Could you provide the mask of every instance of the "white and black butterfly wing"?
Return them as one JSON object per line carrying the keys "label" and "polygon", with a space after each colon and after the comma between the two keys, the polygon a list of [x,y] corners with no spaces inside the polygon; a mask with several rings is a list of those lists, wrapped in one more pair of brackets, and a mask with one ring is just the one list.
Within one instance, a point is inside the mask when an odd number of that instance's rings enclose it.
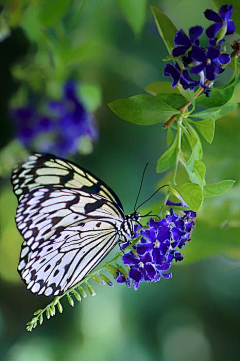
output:
{"label": "white and black butterfly wing", "polygon": [[14,192],[19,200],[20,200],[22,196],[34,189],[46,186],[61,187],[80,189],[89,193],[99,194],[104,197],[115,203],[120,207],[123,208],[119,199],[115,193],[102,181],[91,173],[71,162],[49,154],[43,154],[35,153],[30,155],[28,159],[21,167],[14,170],[12,176],[12,181]]}
{"label": "white and black butterfly wing", "polygon": [[[119,238],[112,224],[108,222],[102,221],[99,228],[99,221],[89,221],[82,226],[68,227],[65,230],[58,232],[47,241],[43,243],[33,252],[23,244],[21,260],[19,266],[19,271],[23,280],[31,291],[39,295],[54,296],[60,295],[81,281],[94,267],[98,265],[101,261],[111,250],[119,240]],[[23,262],[23,269],[21,263],[21,262]]]}
{"label": "white and black butterfly wing", "polygon": [[33,190],[21,198],[16,217],[17,226],[24,239],[18,270],[27,286],[33,293],[49,296],[60,295],[80,281],[104,258],[119,241],[121,237],[120,227],[124,216],[121,209],[105,198],[96,194],[89,194],[80,190],[64,188],[45,187]]}

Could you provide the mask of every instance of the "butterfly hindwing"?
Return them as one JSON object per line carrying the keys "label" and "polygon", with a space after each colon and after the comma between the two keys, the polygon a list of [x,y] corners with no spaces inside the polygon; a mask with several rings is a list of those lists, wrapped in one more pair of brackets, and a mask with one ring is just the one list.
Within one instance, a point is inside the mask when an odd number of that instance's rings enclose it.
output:
{"label": "butterfly hindwing", "polygon": [[[80,226],[70,226],[61,231],[56,233],[46,241],[40,245],[34,252],[29,248],[26,250],[26,245],[22,245],[22,252],[25,258],[21,257],[19,265],[21,277],[31,291],[39,295],[52,296],[60,295],[78,283],[109,253],[119,240],[113,224],[103,221],[89,221]],[[26,253],[28,250],[28,257],[26,262]]]}
{"label": "butterfly hindwing", "polygon": [[46,186],[61,187],[80,189],[89,193],[99,194],[104,197],[115,203],[122,208],[122,204],[116,194],[102,181],[91,173],[71,162],[49,154],[43,154],[35,153],[30,155],[28,159],[21,167],[14,170],[12,176],[12,181],[14,192],[19,200],[20,200],[23,195],[34,189]]}
{"label": "butterfly hindwing", "polygon": [[80,190],[64,188],[45,187],[33,190],[21,198],[17,211],[16,220],[17,226],[24,239],[22,247],[18,270],[22,278],[32,292],[49,296],[61,294],[81,280],[109,253],[119,240],[118,231],[121,225],[123,215],[121,209],[114,206],[112,202],[102,196],[94,194],[89,194]]}

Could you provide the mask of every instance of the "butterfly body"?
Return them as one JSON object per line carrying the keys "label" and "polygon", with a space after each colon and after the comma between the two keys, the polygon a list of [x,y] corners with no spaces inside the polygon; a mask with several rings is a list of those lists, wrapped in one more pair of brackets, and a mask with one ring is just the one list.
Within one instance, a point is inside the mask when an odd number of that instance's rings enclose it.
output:
{"label": "butterfly body", "polygon": [[13,172],[12,181],[15,193],[19,201],[16,217],[16,224],[24,240],[22,247],[18,270],[28,289],[39,295],[52,296],[60,295],[81,281],[113,248],[119,242],[126,242],[134,236],[134,226],[141,216],[136,212],[130,215],[125,215],[120,200],[108,186],[90,173],[72,163],[51,155],[34,154],[19,168]]}

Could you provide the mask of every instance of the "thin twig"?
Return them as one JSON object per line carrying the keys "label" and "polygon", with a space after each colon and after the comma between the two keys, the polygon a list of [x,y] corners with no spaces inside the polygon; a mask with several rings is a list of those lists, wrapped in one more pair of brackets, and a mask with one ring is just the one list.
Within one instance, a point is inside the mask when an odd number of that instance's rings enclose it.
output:
{"label": "thin twig", "polygon": [[[165,129],[169,127],[177,118],[179,114],[177,114],[173,115],[164,125],[163,128]],[[191,102],[189,101],[187,102],[182,106],[178,108],[182,114],[185,113],[185,112],[191,104]],[[199,89],[194,96],[195,99],[203,92],[204,88],[200,87]]]}

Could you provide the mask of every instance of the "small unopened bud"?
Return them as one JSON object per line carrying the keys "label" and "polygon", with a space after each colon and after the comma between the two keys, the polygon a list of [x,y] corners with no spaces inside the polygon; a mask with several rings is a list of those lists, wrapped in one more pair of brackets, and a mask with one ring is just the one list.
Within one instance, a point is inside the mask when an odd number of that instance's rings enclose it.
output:
{"label": "small unopened bud", "polygon": [[117,267],[121,274],[127,279],[128,277],[128,273],[125,269],[125,268],[118,264],[116,264]]}
{"label": "small unopened bud", "polygon": [[52,304],[49,308],[50,315],[53,317],[55,314],[55,306],[53,305]]}
{"label": "small unopened bud", "polygon": [[43,322],[43,314],[40,314],[39,319],[39,324],[41,325]]}
{"label": "small unopened bud", "polygon": [[113,277],[117,277],[118,273],[118,269],[114,266],[110,264],[108,265],[107,266],[108,271],[112,274]]}
{"label": "small unopened bud", "polygon": [[112,281],[106,276],[103,274],[99,274],[99,276],[104,280],[102,281],[107,282],[105,283],[111,287],[115,286],[114,285]]}
{"label": "small unopened bud", "polygon": [[96,294],[96,293],[92,286],[87,282],[86,283],[87,287],[91,295],[91,296],[95,296]]}
{"label": "small unopened bud", "polygon": [[72,297],[68,294],[67,293],[67,298],[69,303],[73,308],[74,306],[74,302]]}
{"label": "small unopened bud", "polygon": [[95,280],[98,284],[103,285],[105,285],[105,282],[101,279],[95,275],[96,276],[92,276],[93,280]]}
{"label": "small unopened bud", "polygon": [[61,313],[63,312],[63,308],[59,300],[57,303],[57,307],[60,314]]}
{"label": "small unopened bud", "polygon": [[80,302],[81,301],[81,297],[79,293],[75,290],[72,291],[74,295],[78,302],[79,301]]}
{"label": "small unopened bud", "polygon": [[82,296],[85,298],[87,297],[87,293],[86,292],[82,286],[78,286],[78,288]]}
{"label": "small unopened bud", "polygon": [[50,319],[51,315],[50,313],[49,306],[46,310],[46,315],[47,319]]}

